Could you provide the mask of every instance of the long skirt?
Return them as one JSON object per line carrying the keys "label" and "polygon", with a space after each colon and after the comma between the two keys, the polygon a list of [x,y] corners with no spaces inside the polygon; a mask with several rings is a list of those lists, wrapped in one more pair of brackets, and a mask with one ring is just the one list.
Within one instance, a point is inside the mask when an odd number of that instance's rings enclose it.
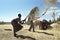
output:
{"label": "long skirt", "polygon": [[22,29],[23,27],[23,26],[14,21],[11,22],[11,23],[13,27],[14,32],[16,32]]}

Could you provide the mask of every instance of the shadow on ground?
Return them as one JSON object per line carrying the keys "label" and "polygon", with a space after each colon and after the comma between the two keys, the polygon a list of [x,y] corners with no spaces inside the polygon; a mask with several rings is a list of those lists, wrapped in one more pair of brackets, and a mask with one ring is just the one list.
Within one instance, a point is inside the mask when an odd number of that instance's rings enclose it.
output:
{"label": "shadow on ground", "polygon": [[43,34],[54,36],[54,34],[52,34],[45,32],[36,32],[39,33],[45,33]]}
{"label": "shadow on ground", "polygon": [[17,35],[17,38],[19,38],[19,37],[23,39],[25,39],[28,38],[26,39],[36,40],[36,39],[29,36],[19,35]]}

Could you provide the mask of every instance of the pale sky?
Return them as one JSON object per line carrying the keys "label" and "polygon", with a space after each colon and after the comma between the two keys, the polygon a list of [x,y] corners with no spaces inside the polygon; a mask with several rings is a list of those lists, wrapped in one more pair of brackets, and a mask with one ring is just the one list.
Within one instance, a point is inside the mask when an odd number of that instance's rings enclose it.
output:
{"label": "pale sky", "polygon": [[[11,20],[17,17],[18,13],[21,13],[22,15],[22,19],[24,19],[28,14],[31,10],[33,8],[36,6],[39,7],[39,11],[40,9],[39,13],[42,14],[44,11],[44,5],[45,1],[43,0],[0,0],[0,21],[10,22]],[[49,20],[52,19],[51,14],[52,13],[48,10],[47,14],[46,14],[40,18],[40,20],[45,19]],[[55,16],[58,17],[58,15],[60,15],[60,0],[58,0],[57,5],[57,9],[59,9],[55,12],[59,13],[59,14]],[[48,13],[49,13],[49,14],[48,15]]]}

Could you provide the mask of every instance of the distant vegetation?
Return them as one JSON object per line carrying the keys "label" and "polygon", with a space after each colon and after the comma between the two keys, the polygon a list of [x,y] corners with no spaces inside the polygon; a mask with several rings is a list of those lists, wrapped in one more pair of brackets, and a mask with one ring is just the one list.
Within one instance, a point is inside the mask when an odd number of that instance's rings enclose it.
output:
{"label": "distant vegetation", "polygon": [[59,17],[57,19],[53,20],[49,20],[49,22],[55,23],[53,22],[59,22],[60,20],[60,14]]}
{"label": "distant vegetation", "polygon": [[59,22],[60,20],[60,14],[56,21],[57,22]]}
{"label": "distant vegetation", "polygon": [[[0,21],[0,24],[10,24],[12,22],[8,22]],[[56,21],[55,19],[55,22],[59,22],[60,20],[60,14],[58,18],[57,19]],[[50,20],[48,21],[54,23],[54,21]]]}
{"label": "distant vegetation", "polygon": [[0,22],[0,24],[10,24],[10,22],[2,22],[4,21]]}

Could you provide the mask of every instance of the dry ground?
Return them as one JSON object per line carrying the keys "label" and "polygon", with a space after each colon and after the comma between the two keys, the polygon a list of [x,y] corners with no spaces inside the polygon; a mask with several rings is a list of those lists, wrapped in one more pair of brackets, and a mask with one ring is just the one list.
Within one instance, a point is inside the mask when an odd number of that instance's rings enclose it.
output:
{"label": "dry ground", "polygon": [[[52,29],[44,30],[39,30],[36,26],[35,31],[37,32],[34,32],[30,31],[32,32],[28,31],[29,27],[29,25],[24,24],[23,26],[25,27],[21,30],[17,32],[18,36],[20,36],[19,38],[15,38],[13,35],[13,28],[11,24],[8,24],[0,25],[0,40],[60,40],[60,23],[54,23],[50,26],[54,27]],[[21,36],[21,35],[22,35],[23,36]],[[21,38],[22,37],[24,38]]]}

